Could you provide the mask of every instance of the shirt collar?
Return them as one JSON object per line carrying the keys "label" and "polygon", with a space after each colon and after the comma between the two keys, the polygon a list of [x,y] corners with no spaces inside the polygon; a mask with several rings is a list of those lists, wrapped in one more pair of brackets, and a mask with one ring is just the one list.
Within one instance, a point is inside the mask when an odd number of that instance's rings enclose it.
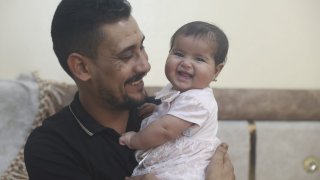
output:
{"label": "shirt collar", "polygon": [[[80,101],[78,91],[75,95],[74,99],[69,106],[69,110],[85,133],[89,135],[90,136],[92,136],[97,133],[107,129],[115,132],[113,129],[104,127],[100,124],[85,110]],[[138,117],[137,108],[133,108],[130,112],[130,113],[126,129],[128,130],[126,131],[138,131],[140,127],[141,120],[142,119]]]}
{"label": "shirt collar", "polygon": [[72,103],[69,105],[69,109],[71,113],[77,121],[81,128],[90,136],[92,136],[97,133],[104,130],[106,128],[101,125],[85,110],[80,101],[78,92],[77,92]]}

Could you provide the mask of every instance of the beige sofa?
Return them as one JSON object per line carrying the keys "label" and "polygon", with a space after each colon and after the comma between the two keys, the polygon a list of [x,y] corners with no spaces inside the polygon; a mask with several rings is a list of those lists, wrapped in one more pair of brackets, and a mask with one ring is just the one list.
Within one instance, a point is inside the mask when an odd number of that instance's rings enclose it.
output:
{"label": "beige sofa", "polygon": [[[320,129],[320,90],[246,89],[221,89],[213,89],[219,106],[219,128],[218,137],[230,145],[230,155],[234,164],[237,180],[295,180],[320,180],[319,166],[320,162],[320,145],[319,141]],[[0,158],[1,162],[0,171],[0,180],[11,179],[28,179],[23,162],[23,146],[26,138],[32,129],[40,125],[43,119],[59,110],[71,101],[76,90],[75,85],[49,81],[41,79],[33,74],[23,76],[14,81],[0,81],[0,90],[5,84],[6,90],[0,92],[0,112],[5,118],[0,120]],[[147,87],[147,91],[151,95],[162,87]],[[9,135],[12,141],[3,141],[1,138],[7,139]],[[13,88],[15,96],[11,96]]]}

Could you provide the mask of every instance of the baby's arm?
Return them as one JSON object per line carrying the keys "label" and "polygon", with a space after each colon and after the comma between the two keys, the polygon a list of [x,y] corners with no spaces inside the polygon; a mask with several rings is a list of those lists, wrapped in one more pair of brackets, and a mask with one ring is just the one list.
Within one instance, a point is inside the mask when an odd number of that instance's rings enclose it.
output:
{"label": "baby's arm", "polygon": [[193,124],[190,122],[185,121],[177,117],[170,115],[165,115],[151,123],[145,128],[141,130],[138,132],[128,132],[124,134],[120,137],[120,144],[125,145],[132,149],[139,149],[143,150],[158,146],[170,140],[174,139],[178,137],[182,134],[182,132],[188,128]]}

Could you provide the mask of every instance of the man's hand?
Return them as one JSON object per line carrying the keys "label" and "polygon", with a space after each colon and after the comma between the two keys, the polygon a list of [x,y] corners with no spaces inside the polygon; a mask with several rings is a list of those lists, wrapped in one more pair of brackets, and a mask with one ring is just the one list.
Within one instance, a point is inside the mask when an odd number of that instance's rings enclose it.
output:
{"label": "man's hand", "polygon": [[125,180],[159,180],[157,177],[152,174],[145,174],[145,175],[130,177],[126,177]]}
{"label": "man's hand", "polygon": [[145,103],[138,108],[139,112],[138,115],[143,119],[151,115],[155,109],[157,105],[155,104],[149,103]]}
{"label": "man's hand", "polygon": [[229,156],[227,152],[228,150],[228,145],[224,143],[222,143],[217,149],[210,162],[207,168],[206,176],[206,180],[235,180],[235,178],[234,169]]}

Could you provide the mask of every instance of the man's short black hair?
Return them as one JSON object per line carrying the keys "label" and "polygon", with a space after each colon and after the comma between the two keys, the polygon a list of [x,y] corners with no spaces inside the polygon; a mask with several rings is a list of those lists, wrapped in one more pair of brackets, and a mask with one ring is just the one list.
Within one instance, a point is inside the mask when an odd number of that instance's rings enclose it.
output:
{"label": "man's short black hair", "polygon": [[69,55],[74,52],[86,56],[90,58],[95,59],[97,55],[97,49],[100,43],[106,35],[101,32],[100,27],[104,25],[116,22],[122,19],[127,18],[131,15],[131,7],[128,1],[124,0],[62,0],[56,10],[53,19],[51,29],[51,33],[54,51],[63,69],[72,77],[72,74],[68,67],[67,60]]}

